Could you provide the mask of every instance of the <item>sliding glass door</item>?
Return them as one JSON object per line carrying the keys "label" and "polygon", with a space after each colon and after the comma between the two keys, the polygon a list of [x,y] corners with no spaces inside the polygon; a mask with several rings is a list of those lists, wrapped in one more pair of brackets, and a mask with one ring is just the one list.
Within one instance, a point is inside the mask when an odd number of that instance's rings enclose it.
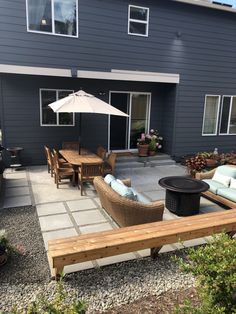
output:
{"label": "sliding glass door", "polygon": [[140,134],[148,132],[149,124],[151,94],[147,93],[129,92],[110,92],[110,101],[111,105],[129,114],[129,118],[110,116],[110,123],[109,144],[110,150],[118,150],[137,149],[137,139],[142,135]]}

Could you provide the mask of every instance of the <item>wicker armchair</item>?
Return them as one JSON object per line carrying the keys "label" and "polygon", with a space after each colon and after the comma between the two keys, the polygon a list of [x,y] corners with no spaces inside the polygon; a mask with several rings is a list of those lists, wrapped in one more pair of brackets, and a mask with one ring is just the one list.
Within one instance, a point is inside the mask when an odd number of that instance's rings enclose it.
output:
{"label": "wicker armchair", "polygon": [[[146,204],[139,202],[131,200],[121,196],[112,189],[109,185],[105,183],[103,177],[96,177],[94,180],[94,185],[98,194],[102,206],[118,225],[122,227],[135,225],[152,222],[159,221],[163,220],[164,205],[162,201],[156,201]],[[127,180],[123,180],[123,183],[130,187],[131,183],[129,179]]]}
{"label": "wicker armchair", "polygon": [[78,188],[82,189],[81,190],[81,195],[83,195],[83,183],[86,182],[93,182],[95,177],[97,176],[101,176],[102,172],[102,164],[100,163],[82,163],[81,166],[80,170],[79,168],[78,179]]}

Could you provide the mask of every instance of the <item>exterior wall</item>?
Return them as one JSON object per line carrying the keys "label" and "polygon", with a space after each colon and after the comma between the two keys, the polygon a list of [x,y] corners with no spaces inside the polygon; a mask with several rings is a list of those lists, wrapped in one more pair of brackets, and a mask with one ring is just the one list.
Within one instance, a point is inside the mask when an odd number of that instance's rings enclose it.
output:
{"label": "exterior wall", "polygon": [[[154,84],[130,82],[114,82],[95,80],[82,80],[76,79],[43,77],[16,75],[3,75],[0,77],[2,86],[1,90],[2,94],[1,109],[1,116],[5,115],[2,122],[3,136],[3,146],[7,147],[18,146],[23,147],[22,157],[24,164],[41,164],[45,163],[44,151],[43,146],[47,144],[50,148],[60,149],[63,141],[74,141],[78,140],[79,127],[78,122],[78,115],[76,115],[76,122],[74,127],[64,126],[40,126],[40,109],[39,88],[66,89],[78,90],[81,86],[86,91],[99,97],[99,90],[105,92],[105,96],[100,97],[105,101],[109,102],[109,91],[129,91],[152,92],[152,100],[151,127],[161,129],[162,103],[163,94],[166,84]],[[83,114],[82,119],[82,142],[85,147],[95,151],[99,143],[107,148],[108,138],[108,117],[103,115],[89,114]]]}
{"label": "exterior wall", "polygon": [[[26,32],[25,0],[0,0],[0,63],[21,65],[66,68],[77,68],[83,70],[94,70],[109,71],[113,69],[148,71],[168,73],[180,73],[180,79],[176,106],[173,110],[167,99],[162,101],[171,109],[171,114],[166,116],[165,132],[173,125],[173,138],[169,130],[168,152],[176,156],[206,150],[213,150],[215,146],[221,151],[229,151],[235,149],[236,136],[201,136],[205,94],[228,95],[234,95],[236,83],[236,63],[235,59],[236,43],[236,30],[235,13],[228,12],[186,4],[169,0],[150,1],[138,0],[134,1],[122,0],[89,0],[79,0],[79,39],[49,35],[30,33]],[[148,6],[150,11],[149,38],[127,35],[127,13],[129,4]],[[171,124],[173,111],[175,115],[175,124]],[[107,87],[111,83],[107,81],[101,82]],[[177,32],[181,34],[180,38],[175,37]],[[10,128],[5,130],[10,133]]]}

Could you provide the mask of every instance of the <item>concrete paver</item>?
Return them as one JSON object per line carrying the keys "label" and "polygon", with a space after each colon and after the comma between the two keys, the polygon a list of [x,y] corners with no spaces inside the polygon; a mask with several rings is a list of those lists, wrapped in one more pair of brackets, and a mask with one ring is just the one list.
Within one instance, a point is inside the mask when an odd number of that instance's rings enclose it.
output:
{"label": "concrete paver", "polygon": [[89,209],[93,209],[97,208],[96,204],[94,203],[92,199],[87,198],[87,199],[76,200],[72,201],[68,201],[67,204],[69,208],[72,212],[75,211],[80,211]]}
{"label": "concrete paver", "polygon": [[[47,243],[49,239],[54,239],[99,231],[110,230],[118,227],[109,215],[101,208],[101,204],[92,184],[85,184],[85,195],[81,196],[80,191],[77,186],[73,187],[70,183],[66,183],[57,189],[53,179],[47,172],[46,166],[38,166],[36,167],[31,167],[25,171],[15,171],[7,170],[4,174],[6,185],[6,190],[4,204],[4,208],[23,206],[35,204],[36,206],[46,251],[48,247]],[[126,178],[131,178],[132,185],[137,191],[141,192],[151,200],[164,200],[165,196],[165,190],[158,185],[158,180],[164,176],[173,175],[186,175],[186,171],[184,167],[177,165],[154,167],[154,168],[129,169],[121,170],[117,173],[117,177],[121,179]],[[67,273],[92,268],[96,265],[101,266],[125,261],[139,257],[145,257],[150,255],[150,248],[133,253],[123,254],[98,260],[94,262],[92,261],[66,266],[63,272]],[[214,211],[224,210],[224,209],[208,200],[201,197],[200,211],[204,213]],[[184,247],[179,243],[166,245],[161,249],[160,253],[171,251]],[[205,243],[206,238],[202,238],[183,242],[185,247]],[[165,209],[163,220],[182,219]]]}
{"label": "concrete paver", "polygon": [[57,214],[59,215],[55,215],[45,216],[39,217],[39,220],[42,232],[43,231],[47,231],[61,229],[73,227],[73,224],[68,214]]}
{"label": "concrete paver", "polygon": [[99,210],[88,210],[90,211],[73,212],[73,214],[72,214],[76,222],[79,226],[86,225],[96,224],[102,222],[106,222],[106,220]]}

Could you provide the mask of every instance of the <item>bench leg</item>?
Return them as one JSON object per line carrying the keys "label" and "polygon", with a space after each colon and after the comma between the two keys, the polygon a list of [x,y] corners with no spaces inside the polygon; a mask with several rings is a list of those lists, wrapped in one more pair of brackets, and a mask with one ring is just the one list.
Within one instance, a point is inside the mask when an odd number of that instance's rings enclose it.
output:
{"label": "bench leg", "polygon": [[225,233],[230,237],[233,238],[233,237],[236,233],[236,231],[233,231]]}
{"label": "bench leg", "polygon": [[54,276],[53,274],[52,279],[58,281],[60,279],[61,275],[63,272],[64,266],[59,266],[53,269],[54,271]]}
{"label": "bench leg", "polygon": [[162,246],[160,247],[151,248],[151,257],[152,259],[156,259],[158,256],[159,251],[161,250]]}

